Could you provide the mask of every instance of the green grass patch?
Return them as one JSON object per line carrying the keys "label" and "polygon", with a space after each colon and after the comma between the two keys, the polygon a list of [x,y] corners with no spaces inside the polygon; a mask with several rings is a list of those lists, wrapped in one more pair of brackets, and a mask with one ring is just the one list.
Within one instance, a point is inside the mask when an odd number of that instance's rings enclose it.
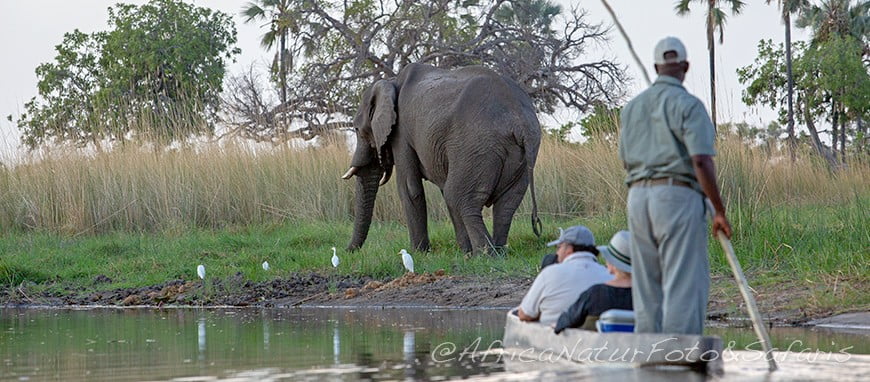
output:
{"label": "green grass patch", "polygon": [[[44,233],[14,233],[0,236],[0,284],[11,286],[27,282],[43,288],[57,288],[57,283],[85,290],[148,286],[175,279],[195,280],[197,264],[205,265],[208,278],[225,278],[240,273],[248,280],[263,281],[297,272],[312,272],[385,278],[399,276],[404,272],[398,250],[408,247],[407,230],[402,224],[376,221],[364,247],[353,254],[343,250],[352,232],[352,222],[340,222],[295,222],[284,224],[255,225],[211,230],[197,229],[185,232],[145,233],[120,232],[90,236],[79,236]],[[866,284],[870,273],[870,232],[865,228],[868,221],[868,198],[857,197],[845,204],[753,209],[732,208],[731,217],[736,233],[733,241],[737,254],[753,285],[759,288],[770,288],[785,284],[824,285],[828,289],[815,295],[817,305],[829,306],[846,301],[869,304],[867,294],[855,293],[854,286]],[[518,218],[512,229],[508,253],[501,257],[478,256],[466,257],[456,245],[451,224],[444,221],[431,221],[430,234],[433,250],[428,253],[413,253],[417,272],[433,272],[443,268],[448,274],[497,278],[508,277],[534,277],[541,257],[551,251],[544,244],[558,234],[557,228],[583,223],[591,228],[601,244],[625,226],[625,214],[611,213],[601,216],[571,219],[545,219],[545,238],[535,237],[525,219]],[[731,276],[718,242],[710,240],[712,273]],[[338,250],[342,265],[334,269],[330,262],[334,245]],[[97,284],[93,281],[98,274],[108,276],[113,282]],[[270,262],[271,271],[261,269],[262,261]]]}

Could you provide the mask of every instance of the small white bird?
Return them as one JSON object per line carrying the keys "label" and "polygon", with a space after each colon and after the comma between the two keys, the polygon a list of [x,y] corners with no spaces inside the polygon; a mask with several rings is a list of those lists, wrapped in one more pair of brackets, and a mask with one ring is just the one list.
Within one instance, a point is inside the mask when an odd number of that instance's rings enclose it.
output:
{"label": "small white bird", "polygon": [[337,268],[340,263],[340,260],[337,255],[336,248],[334,247],[332,247],[333,255],[331,261],[333,266]]}
{"label": "small white bird", "polygon": [[411,256],[405,249],[401,249],[400,253],[402,256],[402,261],[404,266],[409,272],[413,273],[414,271],[414,262]]}
{"label": "small white bird", "polygon": [[204,279],[205,277],[205,269],[204,265],[201,264],[197,266],[197,274],[199,278]]}
{"label": "small white bird", "polygon": [[270,268],[269,262],[265,261],[262,264],[262,268],[266,271],[268,271]]}

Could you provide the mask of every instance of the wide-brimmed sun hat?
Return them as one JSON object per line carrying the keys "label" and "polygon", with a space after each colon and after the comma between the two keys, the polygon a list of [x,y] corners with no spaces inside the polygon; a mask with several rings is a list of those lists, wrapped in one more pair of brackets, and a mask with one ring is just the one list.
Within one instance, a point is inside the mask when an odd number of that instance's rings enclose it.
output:
{"label": "wide-brimmed sun hat", "polygon": [[606,261],[618,269],[624,272],[631,273],[632,271],[630,252],[630,241],[631,237],[629,231],[623,230],[618,232],[614,235],[606,246],[598,246],[597,248]]}

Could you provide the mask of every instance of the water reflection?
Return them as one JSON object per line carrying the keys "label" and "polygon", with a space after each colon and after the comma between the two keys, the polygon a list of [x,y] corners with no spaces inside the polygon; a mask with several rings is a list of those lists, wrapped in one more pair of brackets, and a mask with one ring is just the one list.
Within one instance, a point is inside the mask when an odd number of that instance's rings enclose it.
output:
{"label": "water reflection", "polygon": [[205,361],[206,343],[206,317],[200,317],[197,321],[198,345],[198,361]]}
{"label": "water reflection", "polygon": [[267,351],[269,350],[270,342],[270,324],[271,320],[267,318],[265,310],[261,312],[261,317],[263,328],[263,349]]}
{"label": "water reflection", "polygon": [[334,365],[340,365],[339,357],[340,359],[340,349],[341,343],[338,325],[338,321],[335,321],[333,331],[333,361]]}
{"label": "water reflection", "polygon": [[[702,379],[706,377],[682,371],[625,369],[606,366],[578,367],[574,364],[531,364],[498,357],[496,352],[485,357],[460,356],[465,349],[477,343],[481,352],[503,336],[504,313],[500,311],[452,311],[381,309],[194,310],[190,309],[151,310],[21,310],[3,309],[0,317],[0,380],[27,378],[35,380],[168,380],[179,378],[258,380],[381,380],[414,379],[431,380],[461,378],[501,380],[509,376],[524,379],[569,379],[642,380]],[[807,362],[792,358],[783,361],[785,372],[773,375],[771,380],[810,379],[860,380],[870,372],[870,357],[856,357],[843,364],[821,360]],[[828,331],[799,329],[773,329],[774,346],[783,348],[796,338],[806,347],[832,351],[851,346],[850,353],[870,353],[870,333],[846,334]],[[744,382],[765,380],[763,357],[756,369],[752,361],[726,363],[726,379]],[[736,342],[737,350],[754,342],[751,330],[713,329],[714,333]],[[437,358],[445,344],[452,344],[452,359]],[[194,328],[197,347],[193,348]]]}
{"label": "water reflection", "polygon": [[410,364],[414,362],[415,356],[415,332],[410,330],[404,332],[403,341],[403,353],[405,361]]}

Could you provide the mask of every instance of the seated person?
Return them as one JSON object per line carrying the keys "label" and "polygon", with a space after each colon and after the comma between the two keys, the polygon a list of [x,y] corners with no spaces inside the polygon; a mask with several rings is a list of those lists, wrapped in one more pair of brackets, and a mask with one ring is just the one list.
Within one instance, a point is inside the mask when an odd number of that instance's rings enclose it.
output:
{"label": "seated person", "polygon": [[557,252],[559,262],[543,269],[538,275],[524,298],[517,312],[520,319],[524,321],[539,321],[543,324],[549,325],[554,323],[561,313],[567,309],[573,301],[590,286],[608,281],[612,278],[605,267],[598,263],[597,258],[598,250],[595,246],[593,234],[584,226],[573,226],[563,231],[558,239],[548,244],[548,246],[558,245]]}
{"label": "seated person", "polygon": [[597,247],[606,261],[608,271],[615,276],[612,280],[591,287],[580,295],[578,299],[559,317],[555,326],[555,333],[558,334],[566,328],[580,328],[588,330],[595,330],[595,323],[600,315],[607,310],[616,309],[632,310],[631,273],[631,260],[629,254],[630,232],[623,230],[614,235],[607,246]]}
{"label": "seated person", "polygon": [[542,270],[548,266],[550,265],[557,264],[558,262],[558,255],[555,253],[551,253],[546,255],[542,258],[541,266],[540,264],[540,270]]}

